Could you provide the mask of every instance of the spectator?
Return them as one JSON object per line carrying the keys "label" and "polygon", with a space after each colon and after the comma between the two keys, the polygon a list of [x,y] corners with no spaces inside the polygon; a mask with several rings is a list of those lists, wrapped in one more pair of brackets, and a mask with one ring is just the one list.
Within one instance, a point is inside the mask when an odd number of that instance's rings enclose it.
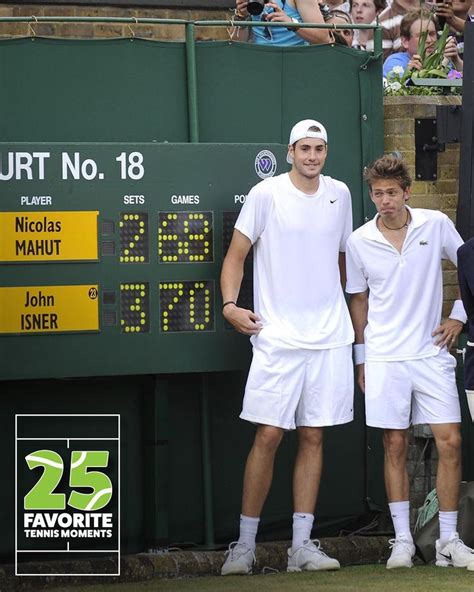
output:
{"label": "spectator", "polygon": [[[335,43],[351,47],[353,42],[354,33],[354,29],[336,29],[331,31],[331,33]],[[336,25],[353,24],[353,22],[350,15],[342,10],[335,9],[329,11],[328,16],[325,20],[328,23]]]}
{"label": "spectator", "polygon": [[[386,0],[352,0],[351,11],[352,21],[357,24],[369,24],[375,21],[377,16],[386,8]],[[369,31],[365,30],[355,30],[352,46],[358,49],[365,50],[368,38]]]}
{"label": "spectator", "polygon": [[[385,60],[383,67],[383,76],[388,79],[392,71],[397,67],[402,67],[404,72],[408,67],[409,70],[422,70],[422,59],[418,53],[418,45],[422,32],[428,30],[425,46],[426,55],[430,55],[434,51],[437,40],[436,26],[428,11],[424,10],[415,10],[410,12],[401,20],[400,31],[402,46],[405,50],[391,55]],[[459,56],[455,39],[450,37],[445,47],[444,53],[445,59],[449,61],[453,67],[459,71],[463,70],[463,63]]]}
{"label": "spectator", "polygon": [[471,0],[453,0],[436,4],[436,14],[438,18],[445,19],[445,22],[449,25],[451,32],[456,38],[458,51],[462,55],[464,51],[464,32],[465,22],[470,19],[469,14],[469,10],[471,6]]}
{"label": "spectator", "polygon": [[330,12],[331,11],[338,10],[348,13],[346,14],[350,14],[350,9],[351,9],[349,0],[325,0],[324,4],[329,7]]}
{"label": "spectator", "polygon": [[[256,16],[250,15],[247,9],[248,0],[236,0],[236,4],[234,22],[237,26],[237,39],[241,41],[252,41],[258,45],[292,46],[328,43],[330,40],[328,31],[324,29],[298,28],[286,28],[284,23],[302,23],[306,22],[323,24],[324,20],[319,5],[316,1],[300,0],[272,0],[266,3],[262,14]],[[244,20],[262,21],[262,27],[247,27],[239,25],[239,21],[246,21]],[[267,22],[282,22],[282,27],[267,27],[263,25]]]}
{"label": "spectator", "polygon": [[436,8],[436,14],[438,18],[444,18],[454,33],[463,33],[466,20],[468,20],[469,10],[471,6],[471,0],[455,0],[443,2],[439,4],[435,4]]}
{"label": "spectator", "polygon": [[[385,59],[394,52],[400,51],[401,47],[400,30],[400,24],[405,14],[410,11],[418,8],[419,4],[418,0],[393,0],[392,4],[382,11],[379,16],[379,23],[382,27],[382,33],[383,37],[382,42],[383,53]],[[374,47],[373,42],[373,31],[368,31],[367,35],[366,48],[367,51],[373,51]]]}

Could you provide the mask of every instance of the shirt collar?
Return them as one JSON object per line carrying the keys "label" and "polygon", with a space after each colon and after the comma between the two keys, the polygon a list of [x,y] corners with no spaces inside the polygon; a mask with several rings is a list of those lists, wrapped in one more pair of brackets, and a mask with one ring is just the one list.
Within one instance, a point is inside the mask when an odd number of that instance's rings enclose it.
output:
{"label": "shirt collar", "polygon": [[[377,213],[372,220],[371,220],[362,227],[362,233],[363,237],[372,240],[380,240],[381,233],[377,226],[377,219],[381,216]],[[405,206],[410,214],[411,218],[410,227],[417,228],[423,225],[427,221],[427,217],[423,210],[421,209],[412,208],[407,205]]]}

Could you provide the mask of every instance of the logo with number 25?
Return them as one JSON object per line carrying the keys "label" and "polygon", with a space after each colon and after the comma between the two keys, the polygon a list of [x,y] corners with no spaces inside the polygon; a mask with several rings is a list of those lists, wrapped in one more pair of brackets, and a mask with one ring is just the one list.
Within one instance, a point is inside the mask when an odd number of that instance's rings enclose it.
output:
{"label": "logo with number 25", "polygon": [[[92,469],[108,467],[109,451],[72,451],[70,455],[69,474],[69,485],[72,489],[66,503],[66,494],[55,491],[63,477],[65,466],[63,458],[55,451],[45,449],[29,453],[25,458],[27,465],[31,471],[41,466],[44,470],[37,482],[24,498],[24,510],[65,510],[66,505],[77,510],[86,511],[97,511],[107,506],[112,497],[113,491],[111,480],[105,473]],[[87,488],[93,490],[89,493],[83,493],[73,488]]]}

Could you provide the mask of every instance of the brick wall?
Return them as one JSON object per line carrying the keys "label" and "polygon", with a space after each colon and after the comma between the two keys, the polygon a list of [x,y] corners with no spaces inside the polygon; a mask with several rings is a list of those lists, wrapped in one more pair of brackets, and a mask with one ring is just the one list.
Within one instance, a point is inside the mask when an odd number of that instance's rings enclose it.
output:
{"label": "brick wall", "polygon": [[[0,6],[0,16],[27,16],[110,17],[161,18],[192,20],[228,20],[231,14],[228,9],[212,10],[167,9],[76,6],[72,5],[64,6],[47,6],[20,3]],[[133,31],[136,37],[158,40],[184,40],[185,36],[184,26],[178,25],[155,25],[143,24],[130,26],[121,24],[79,23],[40,23],[32,25],[37,36],[48,36],[74,38],[105,38],[131,36]],[[27,23],[0,23],[0,37],[27,36],[31,34],[31,29]],[[229,38],[225,27],[198,27],[196,31],[196,40],[225,40]]]}
{"label": "brick wall", "polygon": [[[441,210],[455,221],[458,192],[459,164],[459,144],[446,144],[446,151],[438,154],[437,181],[417,181],[415,175],[415,138],[414,131],[416,118],[436,118],[436,105],[461,104],[461,98],[457,96],[417,96],[415,97],[386,97],[384,101],[384,139],[385,151],[399,150],[409,164],[411,176],[414,180],[410,205],[416,207]],[[444,266],[444,297],[443,316],[448,316],[457,294],[457,281],[455,267],[447,262]]]}
{"label": "brick wall", "polygon": [[[418,97],[386,97],[384,101],[384,138],[385,151],[399,150],[409,164],[411,174],[414,181],[410,206],[441,210],[455,222],[458,193],[459,165],[459,144],[446,144],[446,151],[437,154],[438,165],[436,181],[417,181],[415,174],[415,118],[436,118],[436,105],[461,105],[461,98],[456,96]],[[418,437],[412,429],[410,435],[407,467],[410,480],[410,497],[412,512],[412,522],[416,521],[416,509],[421,506],[427,493],[435,487],[437,460],[436,448],[432,440],[427,443],[426,438]],[[444,293],[443,316],[447,316],[457,295],[457,273],[455,268],[450,262],[444,262],[443,267]]]}

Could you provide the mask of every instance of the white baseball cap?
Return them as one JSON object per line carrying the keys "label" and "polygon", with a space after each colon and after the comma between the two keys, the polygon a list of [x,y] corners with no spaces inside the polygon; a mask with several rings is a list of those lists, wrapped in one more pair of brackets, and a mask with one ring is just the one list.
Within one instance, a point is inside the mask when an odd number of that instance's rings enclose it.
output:
{"label": "white baseball cap", "polygon": [[[325,127],[318,121],[310,119],[306,119],[298,122],[293,127],[290,134],[289,145],[294,145],[298,141],[305,138],[315,138],[324,140],[327,144],[327,133]],[[288,152],[287,159],[288,163],[292,164],[293,160]],[[319,131],[310,130],[313,126],[319,129]]]}

